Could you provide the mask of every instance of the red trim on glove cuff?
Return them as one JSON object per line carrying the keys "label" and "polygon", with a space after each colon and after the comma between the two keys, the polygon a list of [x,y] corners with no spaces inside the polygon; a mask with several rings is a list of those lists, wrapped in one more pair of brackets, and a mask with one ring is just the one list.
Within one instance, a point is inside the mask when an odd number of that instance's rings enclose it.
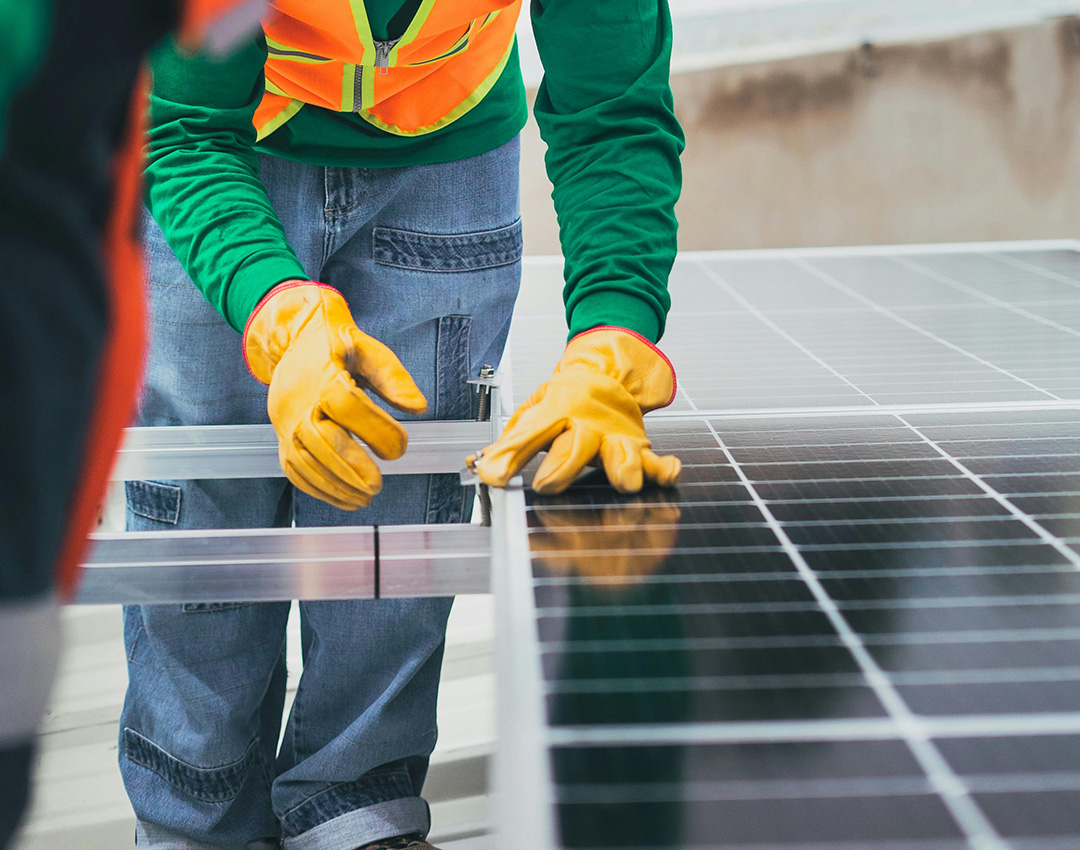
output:
{"label": "red trim on glove cuff", "polygon": [[317,281],[304,281],[294,280],[277,285],[267,292],[254,308],[245,324],[242,336],[242,348],[245,365],[253,378],[259,380],[252,370],[248,359],[246,342],[248,331],[258,312],[275,295],[285,290],[302,286],[314,286],[333,291],[340,294],[334,287]]}
{"label": "red trim on glove cuff", "polygon": [[570,342],[591,333],[599,331],[619,331],[629,334],[644,343],[664,361],[671,371],[673,382],[673,388],[671,396],[665,404],[658,409],[669,406],[675,399],[677,392],[677,376],[674,368],[668,357],[651,341],[640,333],[627,328],[616,326],[597,326],[581,332],[573,337]]}

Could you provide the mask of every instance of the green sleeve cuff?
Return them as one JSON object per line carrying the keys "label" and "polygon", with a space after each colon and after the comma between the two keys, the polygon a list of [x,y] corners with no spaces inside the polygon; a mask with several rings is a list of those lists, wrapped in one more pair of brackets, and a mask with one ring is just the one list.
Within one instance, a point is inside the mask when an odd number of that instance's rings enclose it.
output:
{"label": "green sleeve cuff", "polygon": [[252,312],[266,294],[278,284],[291,279],[307,280],[308,276],[297,260],[278,255],[253,259],[244,263],[234,277],[223,306],[222,312],[229,323],[235,330],[242,332]]}
{"label": "green sleeve cuff", "polygon": [[626,328],[640,334],[655,343],[660,339],[663,329],[661,318],[647,300],[616,289],[589,294],[576,301],[568,318],[569,336],[573,336],[595,327],[608,325]]}

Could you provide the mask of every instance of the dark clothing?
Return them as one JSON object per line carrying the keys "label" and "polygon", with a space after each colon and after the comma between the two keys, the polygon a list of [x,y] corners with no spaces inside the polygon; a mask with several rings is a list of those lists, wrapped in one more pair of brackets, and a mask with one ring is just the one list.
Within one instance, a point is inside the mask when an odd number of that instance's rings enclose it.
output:
{"label": "dark clothing", "polygon": [[174,16],[170,4],[137,0],[56,0],[53,9],[53,24],[39,71],[12,101],[7,116],[7,135],[0,161],[0,361],[5,367],[0,379],[0,584],[0,599],[33,597],[50,591],[71,497],[76,485],[92,404],[97,394],[99,357],[107,334],[108,299],[102,252],[103,233],[112,204],[111,162],[123,136],[132,89],[143,56],[165,33]]}
{"label": "dark clothing", "polygon": [[[2,104],[5,133],[0,151],[0,433],[0,635],[0,666],[6,679],[0,683],[0,848],[7,847],[27,802],[33,732],[44,709],[58,648],[54,595],[58,563],[74,559],[89,522],[87,504],[101,495],[105,474],[86,465],[93,446],[103,446],[100,414],[104,406],[120,411],[133,393],[134,374],[122,381],[104,359],[127,329],[130,309],[117,310],[120,276],[106,274],[124,267],[127,293],[135,299],[133,263],[119,261],[114,234],[119,193],[114,190],[114,168],[129,131],[129,106],[143,56],[164,36],[176,17],[173,4],[156,0],[55,0],[50,5],[46,40],[36,51],[40,63],[21,87],[0,85],[0,94],[16,93]],[[40,15],[42,0],[26,3],[27,15]],[[110,431],[115,441],[119,424]]]}
{"label": "dark clothing", "polygon": [[0,848],[7,847],[12,838],[22,812],[28,803],[29,778],[33,755],[33,747],[29,742],[9,748],[0,748]]}

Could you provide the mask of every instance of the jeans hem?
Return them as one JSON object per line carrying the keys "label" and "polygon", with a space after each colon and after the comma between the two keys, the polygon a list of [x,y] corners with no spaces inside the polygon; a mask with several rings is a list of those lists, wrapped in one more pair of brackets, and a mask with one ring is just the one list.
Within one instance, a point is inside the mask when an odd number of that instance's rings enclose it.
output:
{"label": "jeans hem", "polygon": [[284,850],[356,850],[366,844],[383,839],[412,834],[426,835],[430,828],[430,811],[427,802],[417,796],[386,801],[338,816],[296,836],[284,838],[283,845]]}
{"label": "jeans hem", "polygon": [[265,840],[239,845],[208,844],[182,835],[155,824],[137,821],[136,826],[136,844],[139,850],[195,850],[279,850],[280,844],[275,840]]}

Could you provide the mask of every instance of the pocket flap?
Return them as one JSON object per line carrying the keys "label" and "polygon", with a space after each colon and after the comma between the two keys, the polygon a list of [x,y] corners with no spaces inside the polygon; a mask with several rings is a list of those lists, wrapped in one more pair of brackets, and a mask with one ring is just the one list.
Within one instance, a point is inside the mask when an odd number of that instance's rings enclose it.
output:
{"label": "pocket flap", "polygon": [[126,481],[125,487],[127,506],[134,514],[158,521],[175,525],[179,518],[182,492],[179,486],[153,481]]}
{"label": "pocket flap", "polygon": [[457,272],[481,270],[515,263],[521,258],[523,249],[521,223],[520,218],[510,225],[492,230],[461,234],[429,234],[376,226],[373,232],[373,259],[377,264],[433,272]]}

